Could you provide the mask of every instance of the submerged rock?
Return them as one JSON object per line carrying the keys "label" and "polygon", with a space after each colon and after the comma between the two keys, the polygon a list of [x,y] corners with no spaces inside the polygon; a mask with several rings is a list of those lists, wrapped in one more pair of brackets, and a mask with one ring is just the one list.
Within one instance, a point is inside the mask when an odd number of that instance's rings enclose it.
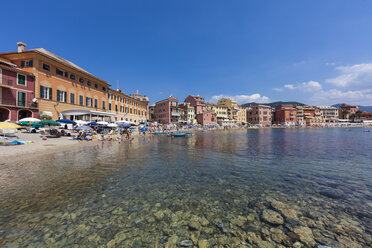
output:
{"label": "submerged rock", "polygon": [[183,240],[180,242],[180,246],[183,247],[188,247],[193,246],[193,241],[191,240]]}
{"label": "submerged rock", "polygon": [[284,223],[284,219],[283,218],[279,213],[269,209],[264,209],[266,210],[263,210],[261,217],[265,222],[276,225],[280,225]]}
{"label": "submerged rock", "polygon": [[341,190],[333,189],[322,189],[319,193],[324,196],[329,197],[327,198],[340,199],[344,198],[344,194]]}
{"label": "submerged rock", "polygon": [[296,226],[298,227],[294,227],[293,232],[298,235],[300,240],[308,246],[313,247],[315,246],[315,242],[313,234],[311,229],[307,227],[303,226]]}
{"label": "submerged rock", "polygon": [[216,225],[220,230],[221,232],[226,233],[228,232],[226,228],[224,226],[222,222],[217,222]]}
{"label": "submerged rock", "polygon": [[274,200],[272,200],[271,204],[272,208],[273,208],[279,212],[287,218],[293,219],[296,220],[298,219],[298,215],[296,211],[288,205],[282,202]]}

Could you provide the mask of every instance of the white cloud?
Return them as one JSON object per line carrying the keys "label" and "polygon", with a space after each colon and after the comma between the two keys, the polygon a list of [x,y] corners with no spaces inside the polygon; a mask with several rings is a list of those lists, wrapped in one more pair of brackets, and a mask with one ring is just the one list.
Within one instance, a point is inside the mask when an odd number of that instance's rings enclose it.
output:
{"label": "white cloud", "polygon": [[296,85],[292,84],[286,84],[282,87],[284,88],[273,88],[273,90],[281,92],[282,91],[285,89],[294,90],[298,90],[306,92],[315,92],[321,90],[322,88],[321,84],[315,81],[311,81],[307,82],[303,82]]}
{"label": "white cloud", "polygon": [[350,104],[367,105],[372,105],[372,89],[342,91],[335,89],[332,89],[324,91],[322,90],[318,92],[311,97],[311,101],[315,104],[319,105],[324,104],[328,105],[330,104],[343,103],[345,102]]}
{"label": "white cloud", "polygon": [[212,102],[216,102],[222,98],[228,98],[236,100],[240,104],[248,103],[250,102],[265,103],[269,102],[270,99],[269,98],[265,96],[261,96],[260,94],[256,93],[257,94],[247,95],[231,95],[233,96],[226,95],[220,94],[222,95],[216,95],[211,97],[210,100]]}
{"label": "white cloud", "polygon": [[342,74],[338,76],[337,77],[326,80],[326,82],[334,85],[339,87],[358,86],[371,86],[372,82],[372,63],[368,63],[370,64],[358,64],[350,66],[344,66],[336,67],[336,71],[337,70]]}
{"label": "white cloud", "polygon": [[283,88],[273,88],[274,91],[282,92],[283,90]]}

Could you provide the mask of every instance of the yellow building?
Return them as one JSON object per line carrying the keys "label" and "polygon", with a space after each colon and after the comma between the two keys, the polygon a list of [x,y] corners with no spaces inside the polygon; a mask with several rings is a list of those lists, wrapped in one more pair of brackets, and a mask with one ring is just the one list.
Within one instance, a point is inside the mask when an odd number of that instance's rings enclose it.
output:
{"label": "yellow building", "polygon": [[132,95],[128,95],[124,94],[121,90],[115,90],[109,89],[108,94],[108,112],[114,114],[115,114],[114,121],[121,121],[138,122],[136,123],[142,122],[146,122],[148,118],[147,119],[148,113],[148,104],[149,102],[147,97],[138,95],[139,94]]}
{"label": "yellow building", "polygon": [[108,102],[107,95],[110,84],[86,71],[73,63],[54,54],[42,48],[36,49],[26,50],[26,44],[19,42],[17,52],[0,53],[0,56],[12,60],[18,66],[35,75],[35,94],[40,114],[50,115],[55,120],[61,118],[92,120],[108,120],[115,115],[107,112]]}
{"label": "yellow building", "polygon": [[237,116],[237,124],[245,124],[247,121],[247,117],[246,112],[247,112],[246,108],[240,105],[239,104],[236,108],[237,112],[236,110]]}
{"label": "yellow building", "polygon": [[206,106],[207,110],[210,110],[214,111],[217,115],[217,119],[228,119],[228,108],[224,106],[221,106],[216,104],[210,103],[206,103]]}

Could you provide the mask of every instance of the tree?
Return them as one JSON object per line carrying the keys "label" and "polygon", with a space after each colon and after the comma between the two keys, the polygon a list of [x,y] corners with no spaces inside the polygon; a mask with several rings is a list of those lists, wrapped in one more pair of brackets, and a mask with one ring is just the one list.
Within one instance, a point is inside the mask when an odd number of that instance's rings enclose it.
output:
{"label": "tree", "polygon": [[42,120],[52,120],[52,116],[44,114],[40,115],[39,114],[39,119]]}

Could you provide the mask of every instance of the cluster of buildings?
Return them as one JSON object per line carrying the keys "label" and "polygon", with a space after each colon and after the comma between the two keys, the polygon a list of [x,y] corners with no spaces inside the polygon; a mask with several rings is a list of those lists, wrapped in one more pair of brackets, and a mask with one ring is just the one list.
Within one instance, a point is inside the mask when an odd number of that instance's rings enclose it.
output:
{"label": "cluster of buildings", "polygon": [[110,88],[110,84],[104,80],[97,77],[81,68],[73,63],[54,54],[42,48],[26,50],[26,45],[22,42],[17,42],[18,50],[14,52],[0,53],[0,121],[10,120],[11,121],[17,121],[26,117],[31,117],[38,118],[43,115],[50,116],[53,120],[64,118],[74,120],[126,121],[131,122],[146,122],[149,117],[149,99],[145,96],[138,94],[126,94],[120,90],[115,90]]}
{"label": "cluster of buildings", "polygon": [[0,121],[10,120],[15,121],[28,117],[38,118],[45,116],[54,120],[63,118],[74,120],[120,121],[137,122],[156,121],[162,124],[190,124],[213,125],[217,124],[224,126],[246,124],[269,125],[308,126],[343,122],[372,120],[372,113],[360,111],[357,106],[352,106],[344,104],[337,108],[329,106],[305,106],[283,105],[273,107],[263,104],[246,107],[238,104],[236,100],[225,98],[220,99],[217,104],[205,102],[204,97],[193,95],[188,95],[182,104],[178,99],[171,96],[150,106],[148,97],[137,94],[126,94],[122,91],[110,88],[110,84],[104,80],[97,77],[71,62],[56,55],[42,48],[26,50],[26,44],[18,42],[18,50],[13,52],[0,53]]}
{"label": "cluster of buildings", "polygon": [[190,95],[186,97],[183,103],[179,104],[179,100],[171,96],[150,106],[150,120],[159,122],[163,124],[172,123],[212,125],[218,124],[222,126],[249,124],[265,126],[275,125],[296,126],[315,126],[349,122],[360,122],[368,120],[372,120],[372,113],[359,111],[358,106],[355,106],[343,104],[338,108],[330,106],[309,106],[287,105],[280,105],[273,107],[268,105],[260,104],[247,107],[240,105],[234,100],[227,98],[220,99],[217,104],[205,102],[204,98],[200,96]]}

